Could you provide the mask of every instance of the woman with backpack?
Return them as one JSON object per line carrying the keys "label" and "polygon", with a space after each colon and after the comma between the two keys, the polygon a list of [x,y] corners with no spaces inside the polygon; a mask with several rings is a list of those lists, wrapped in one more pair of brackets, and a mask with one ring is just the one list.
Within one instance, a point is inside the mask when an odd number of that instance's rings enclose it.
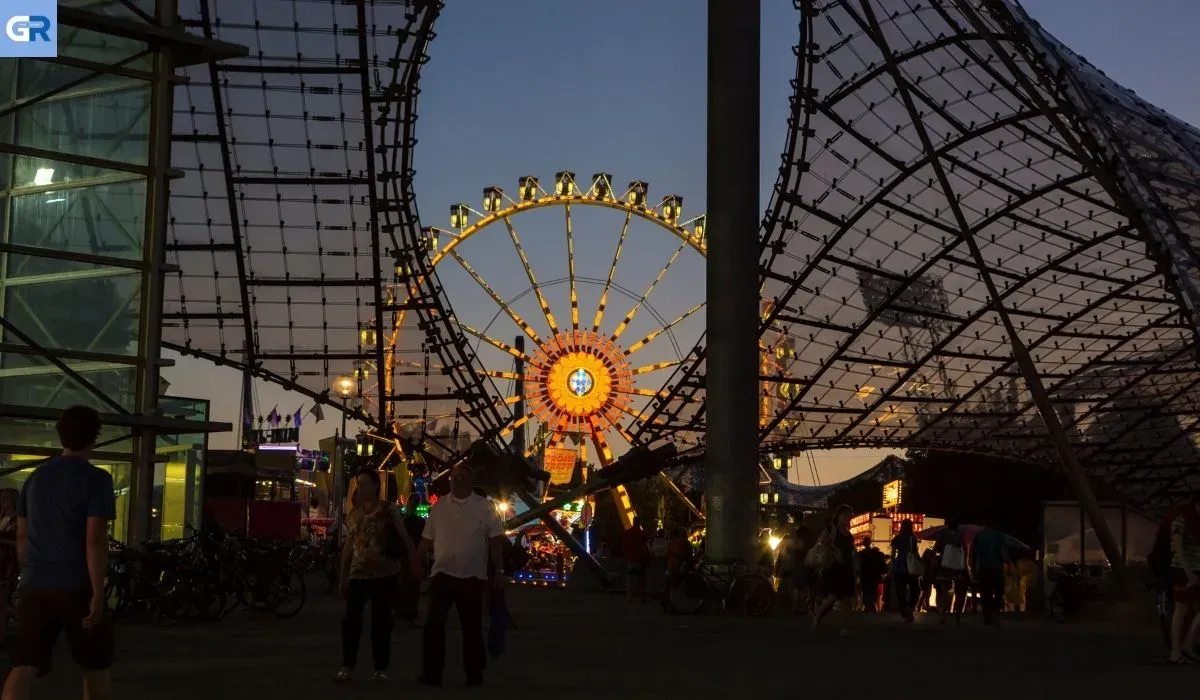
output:
{"label": "woman with backpack", "polygon": [[348,530],[341,558],[339,590],[347,602],[342,625],[342,666],[335,676],[335,682],[349,681],[356,663],[365,610],[369,602],[371,610],[371,644],[375,680],[386,680],[389,663],[393,620],[392,611],[405,555],[417,567],[415,548],[403,524],[402,517],[395,505],[380,500],[380,477],[377,470],[365,468],[355,476],[354,507],[347,520]]}

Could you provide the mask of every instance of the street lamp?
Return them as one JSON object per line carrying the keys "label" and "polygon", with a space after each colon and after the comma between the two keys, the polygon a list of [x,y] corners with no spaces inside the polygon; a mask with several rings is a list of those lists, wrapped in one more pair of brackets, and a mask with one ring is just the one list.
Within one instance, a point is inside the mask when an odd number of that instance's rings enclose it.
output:
{"label": "street lamp", "polygon": [[334,393],[338,395],[342,400],[343,410],[342,414],[341,433],[343,438],[346,434],[346,429],[348,405],[348,401],[355,393],[357,389],[357,382],[352,376],[342,375],[335,378],[332,388]]}

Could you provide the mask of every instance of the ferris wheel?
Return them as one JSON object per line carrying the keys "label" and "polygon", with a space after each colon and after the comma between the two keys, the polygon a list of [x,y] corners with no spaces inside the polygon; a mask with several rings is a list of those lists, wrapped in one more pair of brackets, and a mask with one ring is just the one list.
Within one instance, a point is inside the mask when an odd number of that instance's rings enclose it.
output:
{"label": "ferris wheel", "polygon": [[[682,197],[672,194],[651,203],[646,181],[633,181],[622,191],[613,189],[611,174],[596,173],[585,190],[577,185],[574,173],[563,171],[555,174],[552,190],[545,190],[536,176],[520,177],[515,198],[496,186],[483,189],[481,210],[461,202],[450,207],[449,228],[428,227],[423,230],[425,249],[455,312],[457,326],[470,338],[483,372],[492,382],[507,421],[500,434],[531,455],[538,449],[590,445],[599,467],[613,462],[616,451],[635,443],[625,425],[641,416],[648,402],[659,396],[669,369],[679,365],[703,329],[703,260],[706,254],[705,216],[682,220]],[[407,331],[403,310],[392,317],[388,377],[399,367],[420,363],[402,358],[398,350]],[[689,279],[695,293],[682,292],[671,280]],[[498,270],[498,259],[509,257],[511,269]],[[439,415],[450,416],[454,409],[449,406]],[[524,239],[527,224],[535,235]],[[426,362],[425,372],[438,372]],[[654,292],[672,286],[675,292]],[[643,276],[644,283],[626,281]]]}

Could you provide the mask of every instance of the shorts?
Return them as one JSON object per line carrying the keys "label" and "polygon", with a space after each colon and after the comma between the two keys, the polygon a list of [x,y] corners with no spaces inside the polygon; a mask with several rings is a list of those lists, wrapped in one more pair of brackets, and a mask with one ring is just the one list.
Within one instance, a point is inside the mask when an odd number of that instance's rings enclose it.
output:
{"label": "shorts", "polygon": [[74,661],[85,671],[104,671],[112,666],[114,654],[114,636],[111,618],[107,614],[98,625],[90,629],[83,628],[83,620],[89,615],[91,595],[87,589],[66,590],[33,589],[20,592],[17,604],[18,626],[12,660],[12,667],[31,666],[44,673],[50,670],[54,647],[60,632],[65,633]]}

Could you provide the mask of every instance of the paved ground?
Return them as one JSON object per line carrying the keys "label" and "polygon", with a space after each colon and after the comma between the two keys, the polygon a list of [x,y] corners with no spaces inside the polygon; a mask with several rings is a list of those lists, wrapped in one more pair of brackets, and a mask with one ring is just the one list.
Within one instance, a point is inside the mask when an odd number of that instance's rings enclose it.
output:
{"label": "paved ground", "polygon": [[[184,628],[126,627],[119,632],[118,698],[129,700],[239,700],[255,698],[354,699],[499,696],[505,698],[662,698],[672,694],[703,698],[801,698],[835,691],[877,694],[890,700],[936,697],[1010,698],[1077,697],[1115,698],[1150,692],[1160,698],[1173,691],[1193,693],[1200,684],[1200,667],[1171,667],[1159,661],[1159,643],[1152,631],[1097,624],[1078,625],[1012,620],[1000,628],[986,628],[973,618],[960,627],[931,625],[928,618],[908,627],[890,619],[857,619],[861,634],[850,638],[809,632],[806,619],[779,616],[760,619],[738,619],[715,616],[667,617],[654,604],[630,605],[617,596],[518,587],[510,596],[519,628],[510,634],[510,653],[490,663],[484,689],[463,687],[457,636],[450,633],[446,686],[440,689],[417,688],[413,682],[417,668],[420,630],[398,630],[391,682],[381,685],[366,680],[339,687],[330,681],[337,665],[339,610],[336,600],[317,601],[291,621],[240,613],[218,624]],[[55,673],[39,682],[36,698],[77,698],[79,677],[64,654]]]}

